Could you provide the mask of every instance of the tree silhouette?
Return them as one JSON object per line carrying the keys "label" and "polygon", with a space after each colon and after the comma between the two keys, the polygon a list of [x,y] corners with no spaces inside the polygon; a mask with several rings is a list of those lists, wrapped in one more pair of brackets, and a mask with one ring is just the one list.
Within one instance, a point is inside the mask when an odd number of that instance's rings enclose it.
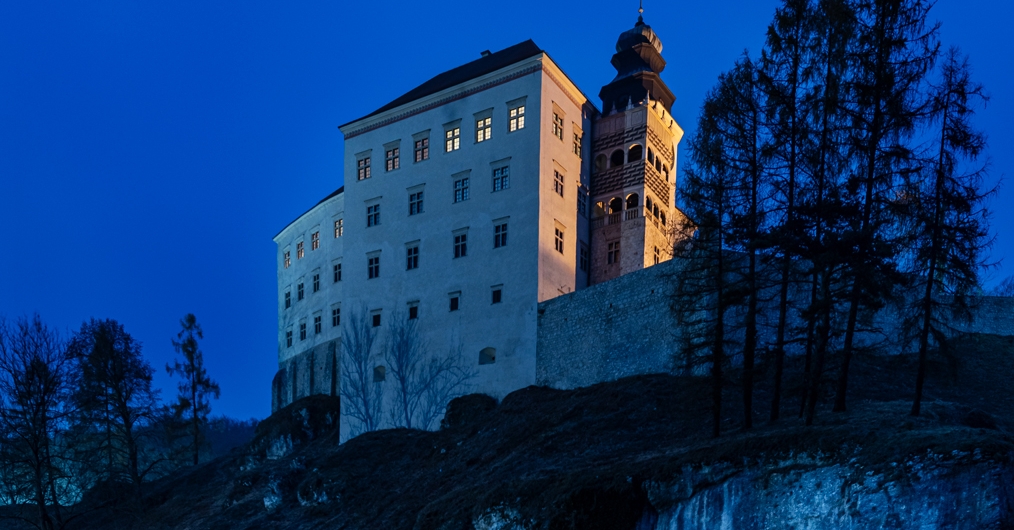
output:
{"label": "tree silhouette", "polygon": [[193,314],[187,314],[180,322],[182,328],[172,342],[176,352],[182,356],[182,362],[176,359],[173,364],[166,364],[166,370],[171,377],[177,374],[183,379],[178,383],[178,397],[173,409],[177,415],[189,424],[191,442],[190,447],[193,452],[193,466],[199,464],[199,454],[202,440],[201,427],[206,423],[211,410],[210,399],[220,397],[220,386],[208,376],[204,367],[203,354],[199,347],[198,340],[203,338],[203,333]]}

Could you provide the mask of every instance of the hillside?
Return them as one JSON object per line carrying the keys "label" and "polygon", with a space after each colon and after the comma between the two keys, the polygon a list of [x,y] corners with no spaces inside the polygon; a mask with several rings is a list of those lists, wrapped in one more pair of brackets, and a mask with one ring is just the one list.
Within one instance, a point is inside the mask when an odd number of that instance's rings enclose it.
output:
{"label": "hillside", "polygon": [[[484,396],[468,396],[455,401],[440,432],[391,430],[369,433],[337,446],[337,400],[321,396],[298,401],[262,422],[251,445],[210,463],[152,484],[141,508],[86,500],[91,511],[71,524],[70,528],[350,528],[460,529],[509,528],[596,529],[706,528],[720,519],[738,521],[735,528],[779,528],[807,520],[810,528],[858,528],[868,525],[908,528],[931,521],[951,521],[954,528],[975,528],[1014,524],[1014,393],[1008,388],[1014,372],[1014,337],[975,335],[955,340],[949,355],[934,353],[924,417],[908,417],[914,368],[911,357],[857,359],[850,412],[835,415],[822,405],[816,426],[806,427],[793,415],[776,425],[767,425],[767,389],[759,388],[756,429],[737,431],[740,398],[733,381],[727,390],[726,436],[710,439],[707,381],[663,375],[640,376],[571,391],[532,387],[512,393],[499,404]],[[799,407],[796,398],[790,398],[786,408]]]}

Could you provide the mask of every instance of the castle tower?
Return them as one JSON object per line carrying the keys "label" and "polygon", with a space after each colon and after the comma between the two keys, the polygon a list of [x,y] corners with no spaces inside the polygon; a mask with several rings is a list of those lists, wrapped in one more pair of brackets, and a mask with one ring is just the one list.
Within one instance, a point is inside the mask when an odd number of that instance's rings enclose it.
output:
{"label": "castle tower", "polygon": [[681,214],[675,207],[674,197],[676,178],[677,146],[684,133],[669,112],[676,98],[659,76],[666,64],[661,55],[662,42],[640,15],[635,27],[620,34],[611,63],[617,71],[616,77],[601,89],[602,113],[593,127],[591,195],[592,207],[591,241],[592,253],[591,284],[599,283],[670,259],[672,254],[672,234]]}

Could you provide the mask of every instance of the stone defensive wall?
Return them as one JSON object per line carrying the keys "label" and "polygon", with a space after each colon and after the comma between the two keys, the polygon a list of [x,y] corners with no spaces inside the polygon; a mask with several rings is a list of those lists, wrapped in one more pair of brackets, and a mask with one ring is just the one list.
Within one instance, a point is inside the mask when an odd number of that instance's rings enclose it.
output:
{"label": "stone defensive wall", "polygon": [[297,354],[282,363],[272,382],[272,413],[301,398],[314,394],[338,396],[340,379],[340,339],[334,339]]}

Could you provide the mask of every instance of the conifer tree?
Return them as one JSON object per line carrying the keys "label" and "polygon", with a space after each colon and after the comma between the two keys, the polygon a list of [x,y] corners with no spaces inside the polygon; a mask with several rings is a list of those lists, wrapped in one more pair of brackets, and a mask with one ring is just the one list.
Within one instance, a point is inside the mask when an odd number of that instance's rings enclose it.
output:
{"label": "conifer tree", "polygon": [[208,376],[204,366],[203,355],[199,347],[198,340],[203,338],[202,329],[193,314],[188,314],[180,321],[181,329],[172,343],[178,354],[182,355],[182,361],[176,360],[172,365],[166,364],[166,370],[170,376],[179,374],[182,379],[178,384],[178,398],[173,407],[176,414],[188,423],[191,448],[195,467],[199,462],[199,454],[203,439],[201,429],[206,423],[211,410],[210,399],[220,397],[220,386]]}

